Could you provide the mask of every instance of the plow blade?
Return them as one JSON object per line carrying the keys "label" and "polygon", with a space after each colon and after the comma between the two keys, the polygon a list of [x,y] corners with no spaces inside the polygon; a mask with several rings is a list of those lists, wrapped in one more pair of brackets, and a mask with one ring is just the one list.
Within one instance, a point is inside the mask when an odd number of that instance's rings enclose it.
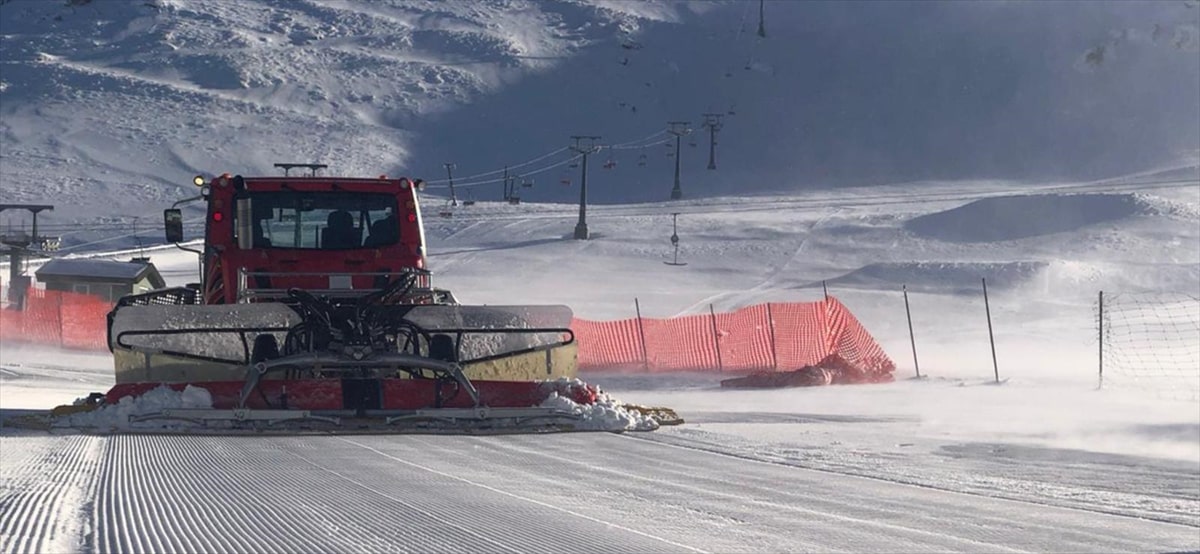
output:
{"label": "plow blade", "polygon": [[[117,383],[150,382],[177,383],[242,380],[255,355],[255,339],[268,334],[277,345],[285,345],[289,332],[304,321],[295,309],[280,303],[219,305],[150,305],[122,306],[109,315],[109,344],[113,353]],[[519,381],[576,376],[576,345],[569,327],[573,314],[566,306],[397,305],[372,308],[389,320],[421,331],[415,347],[418,355],[430,355],[430,338],[436,335],[448,337],[454,352],[448,356],[461,365],[468,378]]]}
{"label": "plow blade", "polygon": [[573,379],[535,382],[478,381],[469,384],[476,394],[469,395],[452,383],[434,379],[274,379],[259,381],[252,396],[242,394],[244,383],[236,381],[189,384],[128,383],[115,385],[99,402],[69,410],[27,416],[11,422],[14,426],[51,430],[132,433],[324,433],[343,434],[376,433],[498,434],[592,431],[647,431],[682,422],[666,409],[655,409],[655,414],[644,413],[645,408],[623,405],[591,386]]}
{"label": "plow blade", "polygon": [[319,298],[303,291],[289,290],[291,301],[222,305],[156,304],[151,296],[118,305],[109,316],[109,340],[116,366],[116,385],[101,399],[78,411],[66,410],[48,420],[54,427],[129,432],[215,431],[372,433],[419,432],[444,433],[501,433],[650,430],[679,419],[672,414],[623,405],[593,387],[575,379],[577,347],[570,326],[574,314],[565,306],[479,306],[448,304],[383,304],[372,298],[346,299]]}
{"label": "plow blade", "polygon": [[160,432],[153,424],[185,423],[187,432],[210,431],[225,433],[233,431],[272,432],[288,434],[310,432],[346,434],[424,433],[431,434],[505,434],[580,431],[600,431],[617,432],[626,430],[592,426],[579,414],[557,409],[535,407],[480,409],[452,408],[403,411],[373,411],[361,414],[350,412],[315,412],[303,410],[199,409],[169,409],[129,417],[130,424],[150,424],[134,431]]}

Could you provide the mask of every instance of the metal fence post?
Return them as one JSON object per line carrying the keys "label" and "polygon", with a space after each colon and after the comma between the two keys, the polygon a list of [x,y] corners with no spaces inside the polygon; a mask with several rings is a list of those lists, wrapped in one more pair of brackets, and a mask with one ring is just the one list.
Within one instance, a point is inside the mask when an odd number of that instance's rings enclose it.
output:
{"label": "metal fence post", "polygon": [[710,312],[713,336],[713,340],[716,351],[719,372],[723,372],[723,364],[719,341],[719,337],[715,315],[715,311],[713,306],[710,302]]}
{"label": "metal fence post", "polygon": [[990,315],[990,308],[989,304],[986,283],[986,278],[982,278],[983,291],[985,303],[985,309],[987,317],[989,339],[991,346],[991,351],[992,355],[995,379],[995,382],[999,383],[998,366],[996,355],[994,337],[992,323]]}
{"label": "metal fence post", "polygon": [[637,316],[637,320],[643,358],[643,368],[647,373],[649,370],[647,348],[642,318],[640,312],[640,305],[638,300],[635,296],[635,308]]}
{"label": "metal fence post", "polygon": [[63,292],[59,292],[57,296],[58,298],[57,306],[58,318],[58,345],[60,349],[64,347],[65,343],[65,321],[63,311],[64,298],[65,294]]}
{"label": "metal fence post", "polygon": [[1104,295],[1103,290],[1099,291],[1098,302],[1099,307],[1098,320],[1098,384],[1097,389],[1101,389],[1103,385],[1104,337]]}
{"label": "metal fence post", "polygon": [[910,340],[917,379],[921,377],[915,343],[911,314],[907,292],[906,285],[902,286],[908,326],[910,334]]}
{"label": "metal fence post", "polygon": [[766,303],[767,316],[770,332],[770,341],[773,371],[777,371],[779,370],[776,347],[775,327],[771,307],[771,303]]}

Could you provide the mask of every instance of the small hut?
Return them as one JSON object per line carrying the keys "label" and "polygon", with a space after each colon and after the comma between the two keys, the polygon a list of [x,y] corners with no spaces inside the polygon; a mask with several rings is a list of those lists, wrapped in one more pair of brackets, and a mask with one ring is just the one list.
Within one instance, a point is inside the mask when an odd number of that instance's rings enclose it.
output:
{"label": "small hut", "polygon": [[92,295],[113,302],[126,295],[139,293],[164,287],[165,282],[156,267],[146,258],[135,258],[126,262],[90,259],[52,259],[35,271],[36,278],[49,290],[71,292]]}

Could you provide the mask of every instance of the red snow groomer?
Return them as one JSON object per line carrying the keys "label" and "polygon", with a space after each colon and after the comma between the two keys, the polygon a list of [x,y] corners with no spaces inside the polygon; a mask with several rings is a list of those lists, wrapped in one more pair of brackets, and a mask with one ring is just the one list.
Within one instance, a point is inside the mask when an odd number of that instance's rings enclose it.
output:
{"label": "red snow groomer", "polygon": [[[197,200],[206,203],[201,261],[201,283],[122,297],[108,317],[108,343],[114,356],[116,384],[97,405],[127,404],[163,386],[212,398],[211,406],[166,408],[128,416],[133,422],[178,421],[209,428],[316,429],[336,431],[533,431],[578,429],[584,416],[578,408],[596,403],[598,390],[573,379],[576,372],[576,343],[569,327],[573,312],[565,306],[473,306],[459,304],[449,291],[432,288],[417,192],[421,180],[318,176],[323,164],[280,164],[284,177],[195,177],[200,194],[164,211],[167,241],[183,243],[183,203]],[[308,169],[306,176],[288,176],[292,169]]]}

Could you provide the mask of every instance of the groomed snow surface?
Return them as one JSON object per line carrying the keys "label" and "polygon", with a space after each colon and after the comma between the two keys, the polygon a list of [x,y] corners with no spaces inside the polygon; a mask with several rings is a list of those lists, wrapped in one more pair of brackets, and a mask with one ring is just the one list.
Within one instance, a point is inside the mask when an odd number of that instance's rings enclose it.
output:
{"label": "groomed snow surface", "polygon": [[[91,435],[4,430],[0,437],[0,530],[4,551],[376,551],[711,552],[1012,551],[1095,552],[1200,550],[1200,408],[1191,389],[1200,376],[1156,359],[1157,353],[1187,351],[1192,332],[1123,344],[1102,390],[1097,390],[1096,293],[1195,295],[1200,248],[1198,187],[1093,183],[1082,197],[1071,187],[1023,187],[1018,195],[1001,183],[944,183],[774,197],[722,198],[663,204],[598,206],[589,215],[594,239],[584,243],[566,239],[576,217],[572,206],[478,204],[428,224],[435,279],[469,303],[566,303],[593,320],[631,316],[634,296],[651,318],[766,302],[819,299],[823,280],[898,362],[897,383],[764,391],[720,390],[718,371],[694,374],[598,373],[583,375],[619,402],[675,407],[688,423],[647,433],[589,433],[524,436],[283,436]],[[66,403],[112,383],[108,356],[3,344],[0,399],[7,412]],[[177,284],[194,279],[194,257],[174,250],[152,250],[150,256]],[[987,277],[1001,384],[995,384],[981,293],[974,287]],[[914,375],[902,295],[908,284],[923,380]],[[671,211],[680,212],[683,267],[668,266]],[[991,213],[992,236],[951,232],[963,212],[978,220]],[[1020,213],[1038,213],[1042,201],[1065,212],[1051,228],[1023,223]],[[597,421],[637,424],[601,407]],[[913,223],[943,219],[936,232]]]}

